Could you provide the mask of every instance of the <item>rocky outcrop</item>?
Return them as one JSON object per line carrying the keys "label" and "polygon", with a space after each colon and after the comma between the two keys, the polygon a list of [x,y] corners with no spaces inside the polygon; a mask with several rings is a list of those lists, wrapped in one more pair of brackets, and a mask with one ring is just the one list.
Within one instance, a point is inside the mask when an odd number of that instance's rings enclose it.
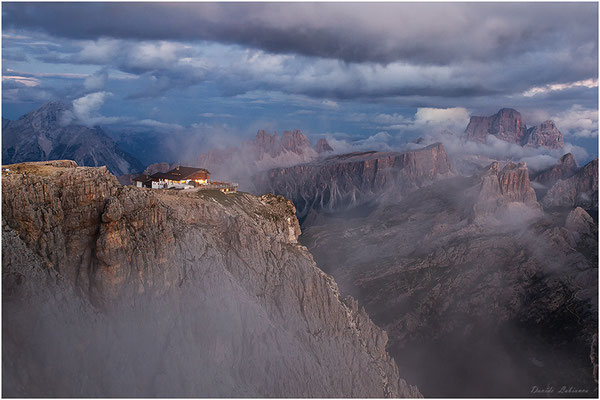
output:
{"label": "rocky outcrop", "polygon": [[526,163],[518,163],[508,162],[500,172],[498,177],[501,194],[510,201],[514,201],[526,203],[536,203],[536,198],[535,193],[530,184],[528,169]]}
{"label": "rocky outcrop", "polygon": [[392,397],[419,396],[419,392],[399,378],[396,366],[386,352],[387,336],[372,323],[354,300],[340,296],[336,283],[316,266],[310,253],[296,241],[300,232],[293,205],[284,198],[271,195],[257,197],[243,193],[226,194],[216,191],[183,192],[122,187],[105,168],[82,168],[70,161],[18,164],[3,171],[2,187],[3,259],[3,396],[80,397]]}
{"label": "rocky outcrop", "polygon": [[325,153],[333,152],[333,149],[329,144],[326,139],[322,138],[317,142],[314,148],[316,152],[320,154]]}
{"label": "rocky outcrop", "polygon": [[595,248],[597,253],[597,248],[598,228],[592,217],[583,209],[581,207],[577,207],[570,211],[565,222],[565,228],[571,232],[572,236],[573,247],[578,246],[589,251]]}
{"label": "rocky outcrop", "polygon": [[254,147],[257,151],[256,158],[261,159],[267,154],[272,157],[275,157],[280,154],[283,150],[282,144],[279,140],[277,133],[269,134],[264,130],[259,130],[256,135],[254,141],[249,143],[249,146]]}
{"label": "rocky outcrop", "polygon": [[320,210],[331,211],[350,208],[383,194],[396,196],[406,191],[427,184],[437,178],[451,173],[452,167],[444,148],[440,142],[421,149],[403,153],[387,152],[352,153],[330,157],[310,163],[284,168],[275,168],[255,178],[258,191],[271,192],[283,195],[295,203],[298,217],[304,217],[312,210]]}
{"label": "rocky outcrop", "polygon": [[465,131],[466,138],[469,140],[484,143],[488,135],[492,135],[499,139],[522,146],[535,147],[545,147],[553,149],[563,148],[564,144],[563,135],[558,129],[553,121],[549,120],[544,122],[538,126],[527,129],[526,125],[520,113],[514,109],[506,108],[502,108],[497,114],[487,117],[475,116],[471,117],[470,121]]}
{"label": "rocky outcrop", "polygon": [[580,206],[586,209],[597,209],[598,205],[598,159],[595,159],[580,169],[573,175],[568,178],[559,180],[554,184],[543,198],[542,203],[545,207],[575,207]]}
{"label": "rocky outcrop", "polygon": [[502,108],[497,114],[487,117],[482,117],[472,116],[465,132],[468,140],[480,142],[485,142],[487,135],[494,135],[499,139],[518,144],[522,144],[523,139],[526,134],[527,128],[519,112],[513,109],[507,108]]}
{"label": "rocky outcrop", "polygon": [[549,120],[537,126],[529,128],[527,131],[527,135],[523,140],[523,145],[530,147],[546,147],[552,149],[559,149],[564,147],[564,139],[562,134],[558,129],[553,121]]}
{"label": "rocky outcrop", "polygon": [[511,203],[520,203],[527,206],[536,208],[539,207],[534,189],[531,187],[527,165],[523,163],[516,164],[512,162],[507,163],[500,171],[498,162],[494,162],[480,174],[481,183],[473,188],[475,192],[475,200],[472,217],[483,216],[503,209]]}
{"label": "rocky outcrop", "polygon": [[574,157],[571,153],[567,153],[560,158],[559,162],[555,165],[538,173],[534,176],[533,180],[549,188],[554,185],[557,181],[567,179],[576,173],[580,169]]}
{"label": "rocky outcrop", "polygon": [[298,154],[302,154],[308,149],[306,148],[311,148],[310,141],[298,130],[294,130],[292,131],[284,131],[281,137],[281,141],[283,148],[291,152]]}
{"label": "rocky outcrop", "polygon": [[2,137],[2,163],[7,164],[31,161],[40,161],[62,159],[71,159],[82,165],[89,166],[105,166],[116,175],[121,175],[142,171],[142,166],[136,158],[122,150],[117,144],[98,127],[92,128],[77,124],[73,119],[71,107],[61,103],[50,102],[14,121],[3,122]]}

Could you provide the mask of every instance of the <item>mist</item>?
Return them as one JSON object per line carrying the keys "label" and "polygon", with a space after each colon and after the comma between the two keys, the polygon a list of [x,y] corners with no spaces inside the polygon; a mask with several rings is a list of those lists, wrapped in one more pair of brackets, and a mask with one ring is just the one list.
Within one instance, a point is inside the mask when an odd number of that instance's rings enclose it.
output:
{"label": "mist", "polygon": [[[303,220],[301,242],[309,248],[320,267],[334,276],[342,291],[358,299],[377,324],[385,328],[390,337],[389,350],[398,364],[401,374],[417,384],[425,397],[532,397],[533,387],[553,386],[557,397],[562,386],[586,389],[579,396],[595,397],[594,365],[590,360],[590,346],[597,324],[597,281],[595,233],[591,233],[588,243],[564,228],[566,215],[548,215],[537,206],[513,202],[473,219],[473,205],[477,198],[479,177],[457,177],[441,180],[413,192],[379,196],[353,210],[323,211],[317,216]],[[588,248],[592,253],[580,250],[581,246]]]}

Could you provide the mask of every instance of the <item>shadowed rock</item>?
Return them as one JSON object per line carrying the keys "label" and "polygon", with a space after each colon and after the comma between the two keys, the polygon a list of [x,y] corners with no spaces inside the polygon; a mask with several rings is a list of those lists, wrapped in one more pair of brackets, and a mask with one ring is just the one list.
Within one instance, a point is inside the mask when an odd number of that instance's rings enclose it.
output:
{"label": "shadowed rock", "polygon": [[597,208],[598,202],[598,159],[595,159],[580,169],[573,175],[568,178],[559,180],[552,186],[543,199],[542,202],[545,207],[573,207],[580,206],[587,209]]}
{"label": "shadowed rock", "polygon": [[89,128],[79,124],[75,121],[70,106],[56,102],[50,102],[14,121],[3,120],[2,139],[2,163],[7,164],[31,161],[40,161],[62,159],[71,159],[82,165],[89,166],[105,166],[116,175],[122,175],[134,172],[140,172],[143,167],[137,159],[124,151],[108,136],[99,127]]}
{"label": "shadowed rock", "polygon": [[567,153],[560,158],[559,162],[555,165],[536,174],[533,180],[542,184],[549,188],[561,179],[567,179],[576,173],[580,169],[574,157],[571,153]]}
{"label": "shadowed rock", "polygon": [[326,139],[322,138],[316,143],[315,147],[315,151],[320,154],[324,153],[333,152],[333,149],[329,144]]}
{"label": "shadowed rock", "polygon": [[321,160],[285,168],[272,169],[256,178],[256,185],[259,191],[270,192],[283,195],[293,201],[296,206],[299,217],[304,217],[312,210],[325,210],[332,211],[354,207],[385,192],[399,195],[404,192],[424,185],[439,177],[452,173],[452,168],[442,143],[436,143],[425,148],[404,153],[386,152],[365,152],[331,156]]}

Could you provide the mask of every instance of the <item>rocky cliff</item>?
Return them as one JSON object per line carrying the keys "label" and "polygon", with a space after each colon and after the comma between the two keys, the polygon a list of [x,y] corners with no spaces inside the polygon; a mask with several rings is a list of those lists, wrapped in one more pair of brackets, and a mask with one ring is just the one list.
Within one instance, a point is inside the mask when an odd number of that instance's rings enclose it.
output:
{"label": "rocky cliff", "polygon": [[564,139],[562,134],[558,129],[553,121],[549,120],[537,126],[529,128],[527,131],[527,135],[522,142],[524,146],[533,147],[546,147],[552,149],[559,149],[564,147]]}
{"label": "rocky cliff", "polygon": [[560,158],[559,162],[555,165],[539,172],[532,179],[548,188],[549,188],[555,184],[559,180],[568,178],[575,174],[579,169],[577,162],[571,153],[567,153]]}
{"label": "rocky cliff", "polygon": [[396,196],[407,190],[427,184],[438,177],[450,174],[453,170],[442,143],[436,143],[425,148],[404,153],[388,152],[375,152],[353,153],[328,157],[322,160],[290,167],[273,169],[257,177],[256,184],[259,190],[283,195],[293,201],[297,208],[298,216],[304,217],[312,210],[334,211],[352,207],[383,194]]}
{"label": "rocky cliff", "polygon": [[479,142],[485,142],[488,135],[492,135],[502,140],[523,146],[536,147],[542,146],[553,149],[563,148],[564,144],[564,139],[562,134],[558,129],[553,121],[548,120],[537,126],[528,129],[520,113],[514,109],[504,108],[494,115],[486,117],[476,116],[471,117],[470,121],[465,131],[467,140]]}
{"label": "rocky cliff", "polygon": [[83,168],[70,161],[11,165],[2,178],[3,274],[3,396],[114,397],[390,397],[419,396],[419,392],[399,378],[395,363],[386,352],[387,335],[375,326],[352,298],[342,298],[333,279],[318,269],[310,253],[296,241],[300,231],[291,202],[272,195],[257,197],[243,193],[156,191],[121,186],[105,168]]}
{"label": "rocky cliff", "polygon": [[108,136],[99,128],[89,128],[72,121],[72,111],[70,106],[56,102],[50,102],[14,121],[3,121],[2,138],[2,160],[4,164],[8,164],[29,161],[38,161],[64,159],[72,159],[84,166],[105,166],[116,175],[122,175],[134,172],[140,172],[143,168],[137,159],[124,151]]}
{"label": "rocky cliff", "polygon": [[598,205],[598,158],[587,164],[570,177],[558,180],[548,191],[542,200],[542,204],[546,207],[573,207],[580,206],[587,209],[597,209]]}
{"label": "rocky cliff", "polygon": [[320,154],[323,153],[333,152],[333,149],[329,144],[326,139],[322,138],[316,143],[315,147],[315,151]]}
{"label": "rocky cliff", "polygon": [[526,134],[527,128],[519,112],[513,109],[503,108],[497,114],[487,117],[472,117],[469,124],[466,129],[467,139],[480,142],[485,142],[486,135],[493,135],[503,140],[513,143],[521,144]]}
{"label": "rocky cliff", "polygon": [[516,164],[512,162],[509,162],[500,170],[498,162],[494,162],[481,173],[481,183],[475,187],[476,196],[476,200],[473,206],[473,217],[495,212],[511,203],[520,203],[532,207],[538,207],[535,190],[531,187],[527,165],[523,163]]}

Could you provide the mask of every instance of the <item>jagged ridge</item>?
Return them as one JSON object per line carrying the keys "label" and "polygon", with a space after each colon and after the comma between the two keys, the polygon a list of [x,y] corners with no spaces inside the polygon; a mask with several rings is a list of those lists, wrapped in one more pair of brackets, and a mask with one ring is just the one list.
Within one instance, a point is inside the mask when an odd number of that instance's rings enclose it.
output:
{"label": "jagged ridge", "polygon": [[354,153],[329,157],[320,161],[283,168],[272,169],[256,178],[257,185],[261,190],[281,194],[293,201],[297,208],[299,217],[306,216],[311,209],[332,211],[355,206],[384,192],[398,194],[410,188],[420,187],[438,176],[451,173],[452,168],[442,143],[436,143],[425,148],[404,153],[386,152],[376,152]]}

